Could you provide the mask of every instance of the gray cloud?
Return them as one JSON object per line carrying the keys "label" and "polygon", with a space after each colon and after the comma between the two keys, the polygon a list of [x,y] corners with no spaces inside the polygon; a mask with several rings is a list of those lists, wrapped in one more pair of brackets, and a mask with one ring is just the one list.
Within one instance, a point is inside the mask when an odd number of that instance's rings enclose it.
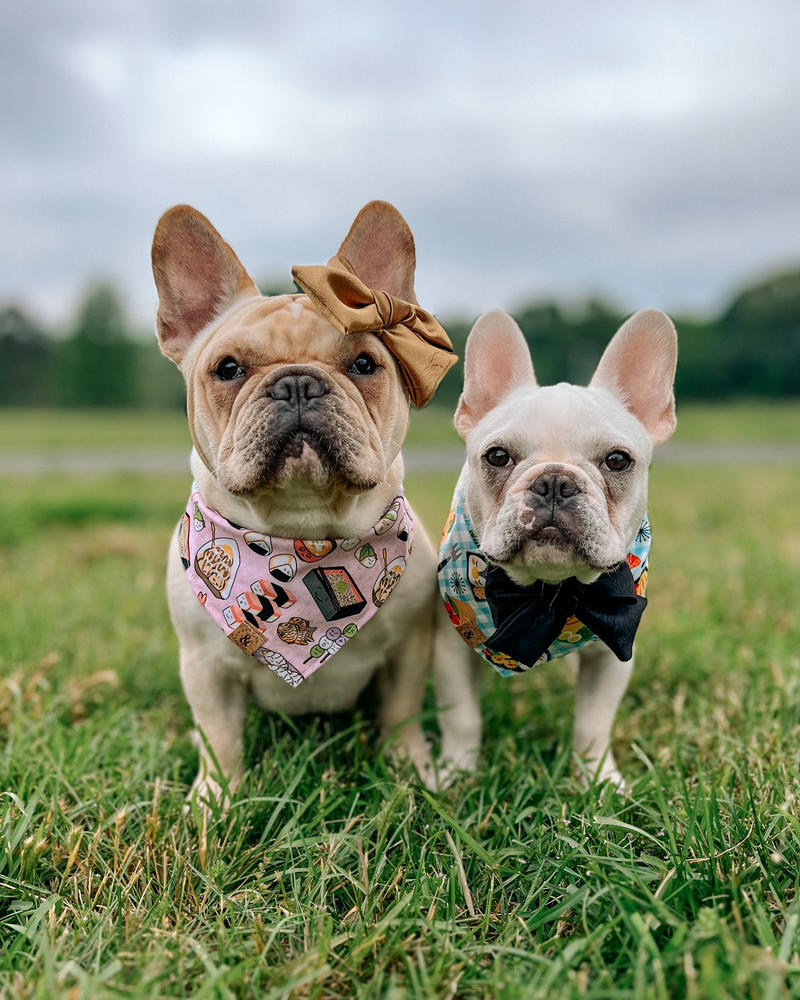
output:
{"label": "gray cloud", "polygon": [[660,9],[619,0],[599,6],[586,0],[558,10],[521,2],[381,5],[267,4],[251,0],[227,6],[181,0],[108,3],[70,0],[55,6],[34,2],[0,14],[0,81],[8,98],[0,109],[4,153],[0,165],[0,299],[16,299],[47,318],[65,317],[90,278],[107,275],[127,291],[132,313],[146,325],[155,305],[147,255],[155,220],[170,203],[190,201],[212,218],[256,276],[286,274],[291,263],[320,260],[335,249],[360,205],[374,196],[394,201],[409,219],[418,241],[420,301],[439,311],[473,314],[497,305],[512,307],[530,294],[606,292],[625,306],[706,307],[717,302],[732,285],[769,265],[798,258],[800,130],[795,126],[800,72],[795,52],[800,9],[782,0],[753,4],[682,0]]}

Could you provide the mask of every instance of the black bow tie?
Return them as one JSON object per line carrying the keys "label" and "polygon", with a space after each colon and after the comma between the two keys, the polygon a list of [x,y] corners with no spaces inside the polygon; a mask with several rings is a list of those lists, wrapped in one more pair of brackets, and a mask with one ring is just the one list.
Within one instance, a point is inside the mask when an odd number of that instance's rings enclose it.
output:
{"label": "black bow tie", "polygon": [[515,584],[500,567],[492,566],[487,573],[485,590],[496,630],[485,642],[490,649],[505,653],[522,664],[532,666],[560,634],[568,618],[574,616],[608,646],[621,661],[631,660],[634,637],[647,601],[644,597],[636,595],[631,571],[625,562],[602,575],[592,584],[583,584],[574,577],[555,585],[538,581],[526,587]]}

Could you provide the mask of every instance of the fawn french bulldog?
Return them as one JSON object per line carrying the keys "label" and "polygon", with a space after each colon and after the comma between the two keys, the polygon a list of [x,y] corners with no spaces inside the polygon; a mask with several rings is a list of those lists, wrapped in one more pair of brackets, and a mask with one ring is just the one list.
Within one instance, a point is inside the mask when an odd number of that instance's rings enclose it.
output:
{"label": "fawn french bulldog", "polygon": [[[438,602],[433,547],[404,498],[401,448],[409,421],[409,400],[424,406],[456,358],[443,328],[417,304],[414,291],[415,249],[411,232],[400,214],[386,202],[371,202],[359,213],[339,250],[326,267],[297,267],[292,274],[305,293],[263,297],[233,252],[204,216],[188,206],[177,206],[161,217],[155,232],[151,259],[159,298],[157,330],[161,351],[177,365],[186,380],[194,482],[187,507],[170,545],[167,577],[170,614],[179,639],[181,680],[197,726],[202,732],[199,770],[190,794],[226,801],[224,786],[233,791],[243,775],[242,733],[249,697],[264,708],[292,715],[349,710],[374,674],[378,679],[381,727],[429,784],[433,781],[429,752],[417,719],[431,659]],[[458,728],[444,740],[447,753],[462,762]]]}
{"label": "fawn french bulldog", "polygon": [[608,344],[588,388],[565,383],[544,387],[538,386],[527,345],[515,321],[497,310],[477,320],[466,345],[464,389],[454,419],[468,450],[440,549],[439,582],[446,609],[461,638],[505,677],[578,649],[580,658],[574,726],[574,747],[600,779],[623,784],[610,745],[611,726],[632,670],[633,638],[644,608],[650,531],[646,513],[648,472],[654,445],[669,439],[675,428],[673,385],[677,353],[677,337],[669,317],[658,311],[641,311],[626,321]]}

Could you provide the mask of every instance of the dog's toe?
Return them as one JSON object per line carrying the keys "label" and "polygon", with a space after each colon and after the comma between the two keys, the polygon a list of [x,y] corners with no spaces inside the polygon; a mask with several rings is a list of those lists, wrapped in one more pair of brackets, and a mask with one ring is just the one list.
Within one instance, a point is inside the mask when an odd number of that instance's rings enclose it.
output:
{"label": "dog's toe", "polygon": [[224,817],[229,811],[231,804],[231,790],[225,787],[212,777],[198,774],[186,797],[183,809],[185,814],[191,814],[195,803],[205,815],[218,814]]}

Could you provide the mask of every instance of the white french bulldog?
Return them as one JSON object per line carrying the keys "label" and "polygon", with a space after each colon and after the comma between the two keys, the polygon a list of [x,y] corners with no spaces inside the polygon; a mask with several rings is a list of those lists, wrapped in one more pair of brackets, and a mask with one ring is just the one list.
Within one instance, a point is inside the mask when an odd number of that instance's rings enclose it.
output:
{"label": "white french bulldog", "polygon": [[573,745],[597,778],[623,784],[610,746],[611,726],[632,671],[632,639],[644,605],[649,529],[646,516],[648,470],[654,445],[671,437],[676,423],[673,390],[677,351],[676,331],[668,317],[659,311],[640,311],[625,322],[608,345],[588,388],[565,383],[544,387],[538,386],[526,342],[512,317],[495,310],[477,320],[466,345],[464,389],[455,415],[455,426],[467,445],[467,457],[440,550],[439,585],[452,621],[462,638],[505,676],[580,647]]}
{"label": "white french bulldog", "polygon": [[[429,751],[418,721],[426,677],[431,665],[436,616],[444,621],[436,591],[434,549],[419,523],[411,533],[402,516],[403,442],[409,421],[409,396],[424,402],[455,358],[443,330],[416,303],[413,286],[415,254],[412,234],[399,212],[385,202],[373,202],[362,209],[329,268],[306,268],[324,300],[362,326],[342,331],[323,306],[303,294],[263,297],[231,249],[204,216],[188,206],[176,206],[160,218],[153,241],[153,271],[159,295],[158,334],[161,351],[178,366],[187,383],[187,409],[194,446],[190,462],[195,481],[191,501],[168,550],[169,611],[180,642],[180,675],[197,727],[203,732],[199,770],[190,794],[224,802],[243,776],[242,734],[249,697],[264,708],[292,715],[349,710],[374,674],[378,676],[381,729],[414,764],[425,782],[433,784]],[[458,766],[470,758],[458,726],[480,724],[471,703],[453,715],[455,727],[444,732],[443,752]],[[348,614],[365,609],[373,618],[349,622]],[[289,544],[289,551],[274,557],[277,537]],[[453,647],[448,634],[437,647],[441,655]],[[362,583],[366,572],[376,573],[375,589]],[[317,618],[297,614],[303,600]],[[334,566],[318,562],[332,549]]]}

